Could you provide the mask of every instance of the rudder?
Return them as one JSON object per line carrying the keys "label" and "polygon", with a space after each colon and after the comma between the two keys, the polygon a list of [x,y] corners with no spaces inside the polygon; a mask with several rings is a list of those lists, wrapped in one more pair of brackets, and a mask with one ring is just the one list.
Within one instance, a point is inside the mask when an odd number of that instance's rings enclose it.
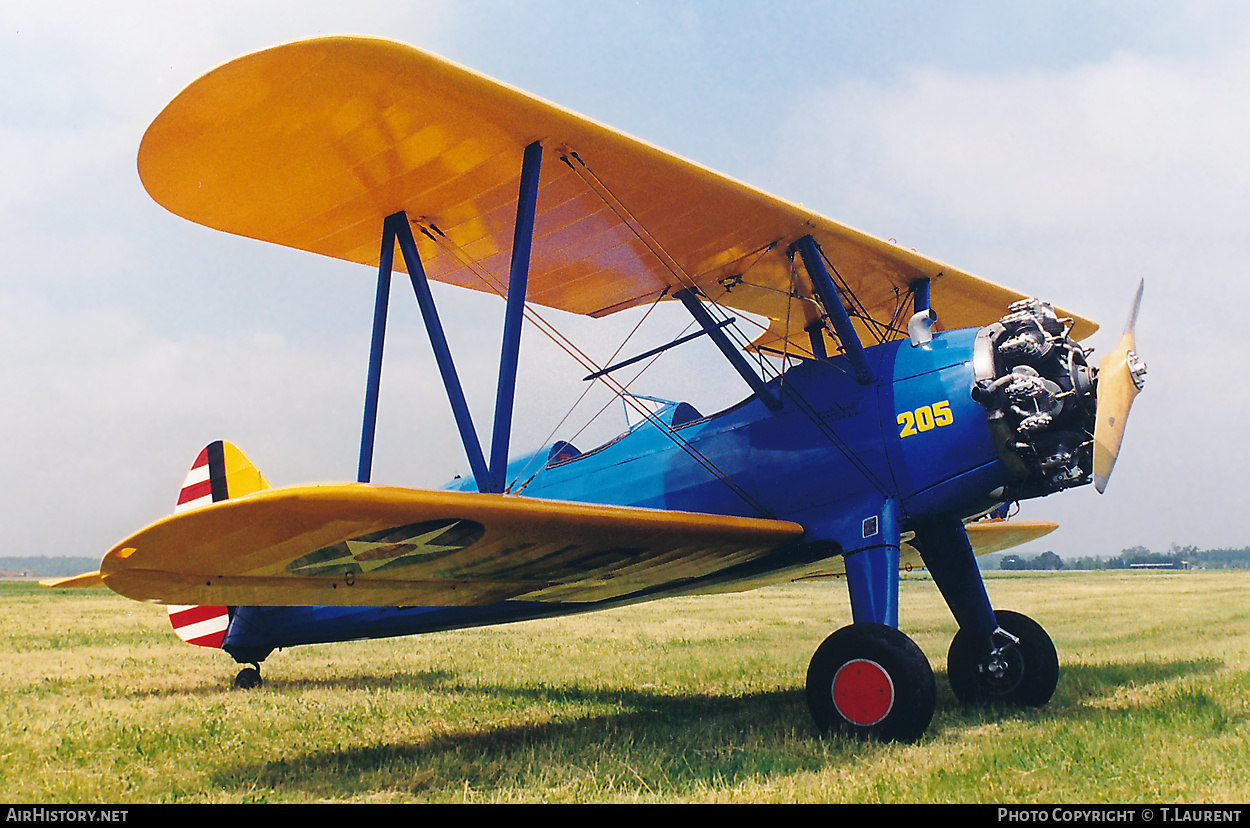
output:
{"label": "rudder", "polygon": [[270,484],[243,452],[231,443],[224,441],[215,441],[204,448],[197,457],[185,480],[179,496],[175,512],[181,512],[268,488]]}
{"label": "rudder", "polygon": [[[269,483],[244,453],[231,443],[224,441],[215,441],[204,448],[197,457],[183,483],[175,509],[175,513],[206,507],[218,502],[252,493],[270,487]],[[180,639],[194,645],[217,649],[221,647],[229,624],[230,608],[223,606],[192,606],[168,606],[170,621]]]}

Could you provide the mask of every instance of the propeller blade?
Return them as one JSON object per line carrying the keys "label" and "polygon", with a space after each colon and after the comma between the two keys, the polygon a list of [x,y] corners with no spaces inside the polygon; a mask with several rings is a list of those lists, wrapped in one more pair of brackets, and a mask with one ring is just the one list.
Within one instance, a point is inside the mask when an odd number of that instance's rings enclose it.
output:
{"label": "propeller blade", "polygon": [[1104,492],[1118,455],[1131,405],[1144,384],[1146,365],[1136,355],[1134,331],[1144,285],[1144,279],[1138,287],[1125,329],[1117,347],[1103,358],[1099,364],[1094,441],[1093,471],[1095,487],[1100,493]]}

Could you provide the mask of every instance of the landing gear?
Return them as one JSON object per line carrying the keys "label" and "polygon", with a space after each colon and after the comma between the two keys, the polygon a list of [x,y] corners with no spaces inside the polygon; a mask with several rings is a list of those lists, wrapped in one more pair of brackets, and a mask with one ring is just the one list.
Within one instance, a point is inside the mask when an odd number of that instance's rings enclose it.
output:
{"label": "landing gear", "polygon": [[254,664],[241,670],[236,676],[234,680],[234,687],[240,689],[252,689],[261,686],[262,680],[259,668],[259,664]]}
{"label": "landing gear", "polygon": [[885,741],[914,742],[922,736],[931,721],[936,705],[935,679],[927,659],[917,645],[901,632],[884,624],[864,622],[852,624],[833,633],[818,648],[809,666],[806,688],[809,707],[817,725],[823,733],[832,731]]}
{"label": "landing gear", "polygon": [[999,702],[1021,706],[1041,707],[1049,701],[1057,685],[1058,673],[1058,659],[1053,643],[1043,628],[1027,616],[1006,610],[995,610],[998,628],[989,640],[968,633],[961,629],[953,639],[948,655],[948,676],[953,691],[962,704],[971,705]]}

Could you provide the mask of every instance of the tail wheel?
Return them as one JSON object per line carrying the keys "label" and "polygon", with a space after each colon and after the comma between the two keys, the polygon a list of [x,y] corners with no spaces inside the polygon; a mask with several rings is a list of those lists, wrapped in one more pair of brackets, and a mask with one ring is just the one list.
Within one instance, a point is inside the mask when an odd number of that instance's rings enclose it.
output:
{"label": "tail wheel", "polygon": [[806,689],[809,707],[816,723],[822,732],[843,732],[859,737],[888,741],[911,742],[921,738],[931,721],[936,705],[936,687],[931,667],[920,648],[904,634],[889,626],[872,623],[856,623],[836,631],[823,642],[814,655],[808,670]]}
{"label": "tail wheel", "polygon": [[258,664],[240,670],[234,681],[234,686],[239,689],[252,689],[258,687],[263,683]]}
{"label": "tail wheel", "polygon": [[1055,648],[1049,636],[1041,626],[1024,614],[996,609],[995,616],[1000,630],[988,641],[960,630],[953,639],[948,655],[948,676],[953,691],[962,704],[971,705],[998,702],[1021,706],[1041,707],[1049,701],[1056,687],[1058,678],[1058,661]]}

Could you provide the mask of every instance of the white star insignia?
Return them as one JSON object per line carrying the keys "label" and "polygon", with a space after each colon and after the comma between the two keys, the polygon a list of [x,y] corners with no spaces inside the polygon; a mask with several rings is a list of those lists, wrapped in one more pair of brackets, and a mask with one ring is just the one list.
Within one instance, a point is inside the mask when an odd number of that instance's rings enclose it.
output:
{"label": "white star insignia", "polygon": [[317,569],[351,565],[359,567],[362,573],[369,573],[391,563],[399,558],[415,555],[439,555],[444,552],[464,547],[463,542],[443,544],[433,543],[435,539],[456,525],[441,525],[425,533],[400,540],[388,539],[375,541],[356,539],[350,539],[344,542],[345,551],[337,557],[318,561],[310,566]]}

